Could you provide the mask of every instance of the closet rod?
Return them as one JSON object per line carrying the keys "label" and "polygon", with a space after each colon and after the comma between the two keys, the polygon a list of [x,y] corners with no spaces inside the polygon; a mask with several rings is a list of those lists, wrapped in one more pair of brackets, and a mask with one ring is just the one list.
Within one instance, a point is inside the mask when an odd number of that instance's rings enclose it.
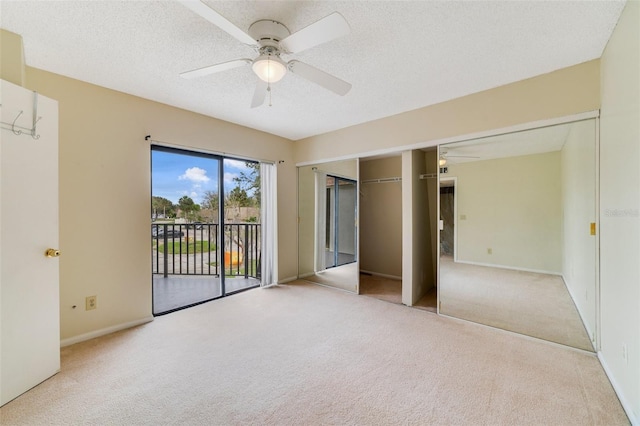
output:
{"label": "closet rod", "polygon": [[428,179],[438,178],[437,177],[439,176],[435,173],[431,173],[429,174],[421,174],[420,177],[421,180]]}
{"label": "closet rod", "polygon": [[383,178],[373,179],[363,180],[362,182],[363,184],[370,183],[384,183],[401,182],[402,178],[400,177],[391,177],[389,178]]}

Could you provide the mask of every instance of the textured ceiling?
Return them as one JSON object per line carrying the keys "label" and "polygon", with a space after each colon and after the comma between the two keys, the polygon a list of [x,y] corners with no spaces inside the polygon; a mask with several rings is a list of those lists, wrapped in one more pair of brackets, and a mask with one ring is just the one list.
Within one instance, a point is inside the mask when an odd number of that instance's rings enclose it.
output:
{"label": "textured ceiling", "polygon": [[414,109],[517,81],[600,57],[624,6],[624,1],[444,1],[347,1],[205,1],[209,5],[245,31],[253,21],[266,18],[280,21],[294,32],[337,10],[348,20],[352,31],[350,35],[285,58],[304,61],[353,84],[351,91],[343,98],[290,73],[272,88],[272,105],[250,109],[256,78],[248,66],[192,80],[184,80],[177,75],[181,72],[234,59],[255,57],[253,51],[179,3],[172,1],[2,1],[0,5],[0,27],[23,36],[27,65],[261,130],[295,140]]}
{"label": "textured ceiling", "polygon": [[493,159],[513,157],[559,151],[563,148],[572,127],[581,125],[582,122],[569,123],[517,132],[467,141],[445,144],[440,147],[440,154],[446,157],[449,164],[456,164]]}

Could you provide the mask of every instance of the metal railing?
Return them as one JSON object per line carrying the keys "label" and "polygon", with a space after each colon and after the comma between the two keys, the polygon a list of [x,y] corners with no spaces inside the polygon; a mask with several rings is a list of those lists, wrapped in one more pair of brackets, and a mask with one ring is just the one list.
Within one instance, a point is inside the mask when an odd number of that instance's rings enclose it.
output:
{"label": "metal railing", "polygon": [[261,225],[254,223],[237,223],[224,225],[224,250],[218,250],[219,234],[219,225],[210,223],[194,223],[190,224],[151,224],[152,244],[152,273],[165,275],[207,275],[220,276],[221,268],[221,262],[224,262],[225,276],[229,277],[260,278],[261,260]]}

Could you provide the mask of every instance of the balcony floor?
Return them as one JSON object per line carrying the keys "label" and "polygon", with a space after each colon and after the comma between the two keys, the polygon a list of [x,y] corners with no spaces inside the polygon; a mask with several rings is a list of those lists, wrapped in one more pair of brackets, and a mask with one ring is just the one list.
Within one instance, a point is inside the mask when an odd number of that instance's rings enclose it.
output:
{"label": "balcony floor", "polygon": [[[221,281],[219,277],[211,276],[189,276],[171,275],[166,278],[161,275],[153,274],[153,311],[154,315],[165,313],[183,307],[223,296],[222,295]],[[227,294],[261,285],[260,280],[253,278],[233,278],[228,277],[224,280]]]}

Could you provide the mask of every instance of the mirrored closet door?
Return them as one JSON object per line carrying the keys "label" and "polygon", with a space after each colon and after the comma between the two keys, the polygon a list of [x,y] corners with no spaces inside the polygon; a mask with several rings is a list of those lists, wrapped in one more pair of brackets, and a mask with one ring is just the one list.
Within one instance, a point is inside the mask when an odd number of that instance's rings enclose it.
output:
{"label": "mirrored closet door", "polygon": [[358,261],[358,231],[357,227],[358,207],[358,161],[354,159],[298,167],[298,181],[299,253],[298,276],[303,279],[358,293],[359,270]]}
{"label": "mirrored closet door", "polygon": [[596,150],[596,122],[592,119],[440,146],[440,256],[439,263],[440,313],[590,351],[594,350],[597,319]]}

